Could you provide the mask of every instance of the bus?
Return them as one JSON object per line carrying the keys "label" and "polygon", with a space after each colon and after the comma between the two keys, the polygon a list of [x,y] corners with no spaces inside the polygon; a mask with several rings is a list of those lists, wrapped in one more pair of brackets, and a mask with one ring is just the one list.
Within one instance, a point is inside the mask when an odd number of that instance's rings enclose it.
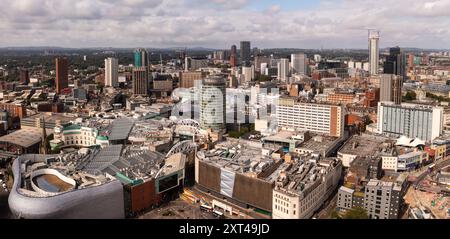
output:
{"label": "bus", "polygon": [[213,211],[213,208],[210,206],[203,204],[200,206],[201,211],[209,212]]}
{"label": "bus", "polygon": [[214,209],[213,214],[214,216],[218,218],[223,218],[224,214],[222,212],[215,210]]}

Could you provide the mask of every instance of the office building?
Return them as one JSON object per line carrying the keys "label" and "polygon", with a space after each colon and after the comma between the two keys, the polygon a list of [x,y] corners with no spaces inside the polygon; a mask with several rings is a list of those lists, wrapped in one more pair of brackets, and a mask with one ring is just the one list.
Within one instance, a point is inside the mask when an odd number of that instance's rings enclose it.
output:
{"label": "office building", "polygon": [[283,82],[288,83],[290,74],[289,73],[289,59],[283,58],[282,60],[281,58],[277,65],[278,73],[278,80],[282,81]]}
{"label": "office building", "polygon": [[134,52],[134,66],[137,67],[147,67],[149,66],[149,62],[148,53],[145,49],[136,49]]}
{"label": "office building", "polygon": [[58,57],[55,61],[56,61],[56,78],[55,82],[56,86],[56,91],[57,93],[61,93],[63,89],[67,88],[68,86],[68,62],[67,58]]}
{"label": "office building", "polygon": [[369,73],[372,75],[377,75],[379,70],[379,42],[380,36],[379,31],[371,30],[369,30]]}
{"label": "office building", "polygon": [[136,95],[141,95],[145,96],[148,95],[149,89],[148,85],[149,85],[148,79],[149,77],[148,71],[147,67],[135,67],[132,72],[133,76],[132,82],[133,88],[133,94]]}
{"label": "office building", "polygon": [[244,77],[244,82],[249,82],[253,80],[255,76],[255,71],[254,66],[250,66],[252,67],[242,67],[242,74]]}
{"label": "office building", "polygon": [[399,76],[391,74],[383,74],[380,78],[380,102],[393,102],[396,104],[401,104],[402,100],[402,91],[403,81],[401,76]]}
{"label": "office building", "polygon": [[29,71],[26,69],[20,69],[20,82],[23,84],[29,84],[30,82]]}
{"label": "office building", "polygon": [[391,74],[395,75],[400,76],[404,79],[406,76],[406,58],[400,47],[399,47],[390,48],[390,52],[389,57],[388,55],[384,64],[384,73],[387,74]]}
{"label": "office building", "polygon": [[434,106],[413,104],[404,104],[398,105],[391,102],[379,102],[378,107],[378,124],[377,129],[379,133],[397,137],[404,136],[411,138],[416,138],[427,141],[430,141],[440,136],[443,130],[443,108]]}
{"label": "office building", "polygon": [[307,55],[302,53],[297,53],[299,54],[292,54],[291,56],[291,60],[292,72],[296,74],[307,75]]}
{"label": "office building", "polygon": [[183,88],[191,88],[195,86],[195,82],[199,80],[202,80],[206,75],[207,74],[201,71],[195,71],[193,72],[180,72],[180,87]]}
{"label": "office building", "polygon": [[261,69],[262,64],[266,64],[266,65],[270,63],[270,58],[265,56],[260,55],[256,55],[258,56],[255,56],[255,64],[254,62],[255,71],[263,73],[263,71]]}
{"label": "office building", "polygon": [[277,111],[277,119],[279,128],[290,130],[297,130],[302,131],[307,130],[312,132],[321,133],[332,136],[339,137],[343,136],[344,130],[344,117],[345,115],[343,106],[328,104],[324,104],[304,102],[296,98],[290,97],[283,97],[279,99]]}
{"label": "office building", "polygon": [[209,62],[208,59],[202,58],[196,58],[186,57],[185,60],[185,71],[194,71],[207,67]]}
{"label": "office building", "polygon": [[118,85],[118,59],[114,58],[109,58],[105,59],[105,86],[108,87],[117,87]]}
{"label": "office building", "polygon": [[321,160],[317,164],[309,162],[301,162],[297,164],[290,165],[277,179],[273,192],[273,208],[272,210],[274,219],[306,219],[311,218],[320,207],[331,195],[338,185],[342,170],[342,162],[338,160],[330,158],[330,159]]}
{"label": "office building", "polygon": [[225,128],[226,112],[226,80],[223,76],[219,75],[215,75],[213,76],[209,76],[205,79],[203,79],[201,88],[200,111],[200,125],[202,129],[211,129],[215,131],[223,131]]}
{"label": "office building", "polygon": [[248,41],[241,41],[240,44],[240,53],[241,61],[242,65],[248,66],[250,64],[251,58],[251,43]]}
{"label": "office building", "polygon": [[236,45],[233,45],[231,48],[230,63],[231,67],[236,67],[238,62],[237,49]]}

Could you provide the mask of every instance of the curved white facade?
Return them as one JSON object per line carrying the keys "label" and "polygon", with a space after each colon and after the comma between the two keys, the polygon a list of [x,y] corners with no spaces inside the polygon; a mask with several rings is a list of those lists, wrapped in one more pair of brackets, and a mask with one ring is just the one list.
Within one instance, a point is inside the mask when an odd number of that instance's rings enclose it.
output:
{"label": "curved white facade", "polygon": [[120,219],[125,217],[124,207],[123,186],[117,179],[99,186],[65,192],[52,196],[43,195],[38,192],[28,190],[21,188],[22,180],[21,164],[27,161],[40,162],[45,162],[45,156],[41,155],[23,155],[16,159],[13,165],[14,183],[8,200],[10,208],[15,217],[19,218],[34,219]]}

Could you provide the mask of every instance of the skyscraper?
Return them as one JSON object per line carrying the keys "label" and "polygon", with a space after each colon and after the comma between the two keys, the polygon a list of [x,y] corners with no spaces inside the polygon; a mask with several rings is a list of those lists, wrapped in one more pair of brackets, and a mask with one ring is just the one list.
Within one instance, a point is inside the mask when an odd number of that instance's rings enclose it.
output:
{"label": "skyscraper", "polygon": [[252,81],[255,77],[255,70],[254,66],[250,66],[252,67],[242,67],[242,73],[244,77],[244,81],[247,82],[248,82]]}
{"label": "skyscraper", "polygon": [[297,53],[299,54],[292,54],[291,57],[291,65],[294,73],[305,75],[307,74],[307,58],[306,54],[302,53]]}
{"label": "skyscraper", "polygon": [[236,45],[234,45],[231,47],[231,51],[230,62],[231,67],[236,67],[237,65],[237,49]]}
{"label": "skyscraper", "polygon": [[255,56],[254,65],[255,69],[257,72],[261,72],[261,65],[265,63],[268,64],[270,63],[270,58],[266,56],[261,55],[257,55]]}
{"label": "skyscraper", "polygon": [[401,104],[402,100],[402,77],[391,74],[383,74],[380,78],[380,102],[392,102],[396,104]]}
{"label": "skyscraper", "polygon": [[371,30],[369,30],[369,73],[372,75],[377,75],[379,70],[379,40],[380,36],[379,31]]}
{"label": "skyscraper", "polygon": [[211,129],[215,131],[221,131],[225,130],[226,116],[226,80],[223,76],[219,75],[214,75],[208,77],[202,81],[201,93],[200,100],[200,124],[202,129]]}
{"label": "skyscraper", "polygon": [[148,95],[148,71],[147,67],[137,67],[133,68],[133,78],[132,82],[133,88],[133,94],[136,95],[144,95],[144,96]]}
{"label": "skyscraper", "polygon": [[400,76],[404,78],[406,75],[406,58],[400,47],[393,47],[395,48],[390,48],[390,53],[388,57],[387,55],[386,61],[384,65],[384,73],[387,74],[392,74]]}
{"label": "skyscraper", "polygon": [[277,65],[278,71],[278,80],[285,82],[287,82],[289,77],[289,59],[283,58],[284,59],[280,59],[280,63],[279,61]]}
{"label": "skyscraper", "polygon": [[248,66],[250,64],[251,58],[251,43],[248,41],[241,41],[240,44],[240,53],[241,61],[242,65]]}
{"label": "skyscraper", "polygon": [[56,60],[56,79],[55,83],[56,85],[56,89],[57,93],[61,93],[62,90],[68,87],[68,62],[67,58],[57,57]]}
{"label": "skyscraper", "polygon": [[136,49],[134,53],[135,67],[148,67],[149,65],[149,60],[147,51],[144,49]]}
{"label": "skyscraper", "polygon": [[114,58],[109,58],[105,59],[105,86],[108,87],[117,87],[118,83],[118,59]]}
{"label": "skyscraper", "polygon": [[20,82],[24,84],[29,84],[30,80],[29,76],[29,72],[28,70],[23,68],[24,69],[20,69]]}

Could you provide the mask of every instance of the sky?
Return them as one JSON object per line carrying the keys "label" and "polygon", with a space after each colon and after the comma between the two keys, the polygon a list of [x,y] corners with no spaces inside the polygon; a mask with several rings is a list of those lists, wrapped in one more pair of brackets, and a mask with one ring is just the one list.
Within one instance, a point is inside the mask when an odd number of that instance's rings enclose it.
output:
{"label": "sky", "polygon": [[76,0],[0,0],[0,47],[30,46],[89,47],[152,47],[156,48],[171,47],[202,47],[227,49],[234,44],[239,45],[239,41],[248,40],[252,42],[252,47],[267,48],[291,48],[314,49],[348,48],[355,49],[367,48],[367,29],[377,29],[381,31],[380,47],[396,46],[441,49],[450,49],[450,0],[287,0],[283,1],[269,0]]}

